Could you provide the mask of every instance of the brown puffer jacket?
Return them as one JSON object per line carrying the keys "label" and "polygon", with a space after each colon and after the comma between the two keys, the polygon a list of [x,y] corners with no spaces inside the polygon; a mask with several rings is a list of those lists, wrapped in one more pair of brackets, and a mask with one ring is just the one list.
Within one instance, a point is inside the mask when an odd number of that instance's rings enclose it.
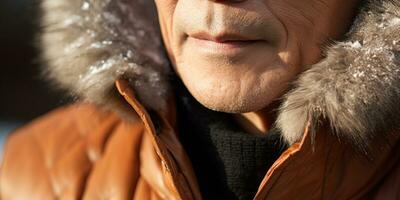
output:
{"label": "brown puffer jacket", "polygon": [[[164,57],[152,1],[111,0],[107,1],[55,0],[44,0],[43,4],[45,29],[43,34],[44,54],[49,63],[47,73],[59,86],[69,89],[81,98],[83,102],[58,109],[17,130],[7,139],[0,175],[0,196],[4,200],[23,199],[41,200],[52,199],[202,199],[192,166],[178,138],[176,130],[176,103],[168,84],[169,65]],[[400,39],[400,2],[387,0],[377,1],[370,0],[361,10],[345,40],[334,44],[328,48],[325,59],[301,74],[290,92],[285,95],[276,123],[289,147],[265,174],[254,199],[400,199],[400,105],[400,69],[399,65]]]}

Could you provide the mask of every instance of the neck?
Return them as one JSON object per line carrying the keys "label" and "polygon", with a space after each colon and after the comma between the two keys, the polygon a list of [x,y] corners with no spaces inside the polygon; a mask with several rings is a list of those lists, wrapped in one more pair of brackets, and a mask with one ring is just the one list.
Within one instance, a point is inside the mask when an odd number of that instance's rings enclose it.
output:
{"label": "neck", "polygon": [[240,126],[247,132],[250,134],[259,135],[264,135],[268,133],[276,119],[276,108],[278,107],[278,103],[272,103],[272,104],[261,110],[252,112],[244,113],[233,114],[233,117],[238,124]]}

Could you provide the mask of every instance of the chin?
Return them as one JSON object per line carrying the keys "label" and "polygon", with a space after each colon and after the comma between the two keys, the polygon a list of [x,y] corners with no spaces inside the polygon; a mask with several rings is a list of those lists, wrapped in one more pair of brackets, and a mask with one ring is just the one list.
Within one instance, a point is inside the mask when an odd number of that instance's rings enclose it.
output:
{"label": "chin", "polygon": [[242,113],[253,112],[258,111],[268,106],[273,100],[272,96],[276,96],[268,92],[261,93],[264,95],[248,94],[244,96],[230,95],[215,95],[218,94],[222,94],[222,90],[221,93],[211,92],[200,92],[202,93],[191,92],[193,97],[201,104],[205,107],[212,110],[220,112],[231,113]]}
{"label": "chin", "polygon": [[299,68],[288,64],[280,59],[278,55],[274,54],[267,54],[262,58],[249,60],[245,58],[236,62],[230,62],[230,60],[218,59],[208,57],[196,54],[190,57],[186,56],[180,57],[179,61],[174,65],[174,69],[188,90],[195,99],[204,106],[212,110],[229,113],[243,113],[259,111],[269,106],[274,101],[284,94],[288,87],[288,83],[292,82],[295,78]]}

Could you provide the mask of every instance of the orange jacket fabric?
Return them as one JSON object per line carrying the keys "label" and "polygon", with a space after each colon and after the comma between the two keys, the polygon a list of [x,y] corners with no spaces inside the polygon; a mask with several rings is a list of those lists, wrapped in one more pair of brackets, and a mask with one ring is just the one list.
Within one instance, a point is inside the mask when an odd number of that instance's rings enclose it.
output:
{"label": "orange jacket fabric", "polygon": [[[95,200],[99,199],[176,200],[202,199],[192,166],[178,138],[174,128],[176,119],[173,100],[170,104],[170,111],[150,115],[136,99],[134,94],[125,81],[120,80],[115,83],[120,93],[140,118],[133,121],[125,121],[117,115],[91,104],[80,103],[60,108],[36,120],[12,134],[6,143],[4,157],[0,173],[0,190],[1,200],[28,200],[79,199]],[[324,129],[318,131],[314,140],[311,140],[311,133],[306,129],[302,140],[288,148],[265,174],[264,178],[254,199],[400,199],[400,145],[399,134],[395,132],[387,139],[377,140],[367,157]],[[158,118],[158,124],[154,123],[154,117]]]}

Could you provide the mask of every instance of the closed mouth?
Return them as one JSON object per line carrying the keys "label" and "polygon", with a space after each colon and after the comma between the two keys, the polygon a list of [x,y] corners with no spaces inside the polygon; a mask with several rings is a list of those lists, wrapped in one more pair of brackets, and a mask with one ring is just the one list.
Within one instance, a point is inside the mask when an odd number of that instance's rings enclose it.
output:
{"label": "closed mouth", "polygon": [[250,41],[255,41],[259,39],[255,39],[237,34],[233,33],[226,33],[210,34],[206,32],[199,32],[197,33],[191,34],[188,36],[201,40],[205,40],[212,41],[218,43],[240,42],[243,41],[243,42]]}
{"label": "closed mouth", "polygon": [[216,50],[217,49],[226,50],[236,48],[242,48],[256,43],[264,41],[260,39],[255,39],[243,36],[238,34],[228,33],[222,33],[213,35],[205,32],[197,32],[199,33],[190,34],[188,35],[188,39],[198,45]]}

